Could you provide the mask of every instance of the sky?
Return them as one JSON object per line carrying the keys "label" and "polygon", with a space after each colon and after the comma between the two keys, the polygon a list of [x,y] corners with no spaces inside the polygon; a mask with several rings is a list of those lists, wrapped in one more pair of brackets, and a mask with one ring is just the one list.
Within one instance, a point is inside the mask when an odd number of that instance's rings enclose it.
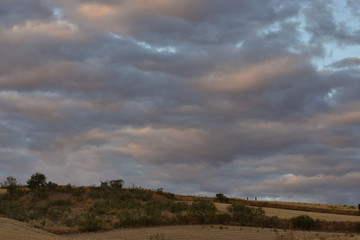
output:
{"label": "sky", "polygon": [[97,185],[103,180],[124,179],[126,187],[132,185],[184,194],[213,196],[217,193],[223,193],[227,196],[253,199],[348,204],[357,205],[360,198],[360,78],[360,1],[352,0],[125,0],[0,0],[0,178],[15,177],[23,184],[35,172],[44,173],[49,180],[60,184]]}

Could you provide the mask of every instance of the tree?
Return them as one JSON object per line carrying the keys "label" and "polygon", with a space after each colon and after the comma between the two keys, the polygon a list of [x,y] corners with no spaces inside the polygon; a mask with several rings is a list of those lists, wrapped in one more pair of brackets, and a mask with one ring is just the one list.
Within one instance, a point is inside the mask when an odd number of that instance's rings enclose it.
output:
{"label": "tree", "polygon": [[15,177],[9,176],[8,176],[5,181],[1,183],[1,187],[5,187],[9,192],[13,192],[16,189],[17,185],[17,181]]}
{"label": "tree", "polygon": [[227,203],[229,202],[229,198],[227,198],[224,194],[220,193],[216,194],[216,200],[220,202]]}
{"label": "tree", "polygon": [[103,182],[101,181],[100,187],[105,188],[110,187],[116,189],[121,189],[124,184],[124,181],[121,179],[117,179],[119,180],[112,180]]}
{"label": "tree", "polygon": [[34,174],[33,174],[29,180],[27,182],[28,186],[30,190],[34,190],[38,189],[43,188],[47,185],[46,180],[46,176],[43,174],[38,172]]}

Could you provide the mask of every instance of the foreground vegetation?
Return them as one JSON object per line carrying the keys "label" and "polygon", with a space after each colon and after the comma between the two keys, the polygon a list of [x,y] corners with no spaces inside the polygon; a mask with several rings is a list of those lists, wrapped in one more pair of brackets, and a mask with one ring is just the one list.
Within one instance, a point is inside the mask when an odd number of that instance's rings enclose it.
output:
{"label": "foreground vegetation", "polygon": [[194,198],[190,201],[185,201],[172,193],[164,192],[163,189],[152,190],[139,187],[123,188],[124,181],[120,179],[101,182],[99,186],[85,187],[59,186],[55,183],[46,181],[45,175],[36,172],[28,181],[26,187],[18,186],[14,177],[8,177],[1,185],[7,189],[6,193],[0,194],[0,215],[9,218],[29,223],[34,226],[58,234],[126,228],[155,226],[197,224],[216,224],[250,226],[283,229],[297,229],[348,232],[360,232],[360,223],[346,222],[330,222],[315,220],[306,215],[288,219],[282,219],[265,216],[264,210],[260,207],[250,207],[240,204],[232,203],[227,209],[226,213],[217,211],[214,202],[230,202],[223,194],[218,194],[215,199],[205,198]]}

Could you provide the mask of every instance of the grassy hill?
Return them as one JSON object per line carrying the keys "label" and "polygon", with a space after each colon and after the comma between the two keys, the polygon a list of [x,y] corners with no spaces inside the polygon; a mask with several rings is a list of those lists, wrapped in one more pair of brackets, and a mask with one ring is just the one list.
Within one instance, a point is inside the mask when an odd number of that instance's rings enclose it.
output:
{"label": "grassy hill", "polygon": [[[156,190],[146,189],[139,187],[123,188],[123,180],[113,180],[102,182],[100,186],[83,187],[61,186],[51,183],[36,184],[28,187],[23,187],[15,185],[6,185],[0,192],[0,216],[24,222],[33,227],[57,234],[63,234],[98,231],[107,231],[117,229],[174,225],[221,224],[231,226],[243,226],[278,229],[296,229],[341,232],[360,232],[360,218],[355,207],[344,206],[291,203],[268,202],[262,201],[251,201],[240,199],[229,199],[224,196],[215,198],[176,195],[172,193],[165,192],[161,189]],[[342,213],[348,215],[333,215]]]}

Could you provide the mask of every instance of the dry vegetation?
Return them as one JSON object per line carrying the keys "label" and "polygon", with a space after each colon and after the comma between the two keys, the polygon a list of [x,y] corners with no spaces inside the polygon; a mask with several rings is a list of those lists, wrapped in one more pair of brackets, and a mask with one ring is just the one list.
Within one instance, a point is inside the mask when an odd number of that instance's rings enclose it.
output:
{"label": "dry vegetation", "polygon": [[[16,179],[10,178],[3,185],[6,189],[0,192],[0,216],[22,221],[27,224],[0,219],[0,239],[120,239],[140,239],[160,240],[165,239],[238,239],[272,239],[276,240],[315,239],[356,239],[360,237],[355,233],[360,232],[360,216],[353,216],[356,214],[340,215],[338,211],[354,211],[343,206],[287,203],[268,202],[267,205],[272,207],[258,207],[266,204],[261,201],[250,201],[239,199],[229,199],[222,194],[217,194],[217,198],[206,198],[176,195],[166,192],[161,189],[152,190],[135,187],[124,189],[122,180],[114,180],[102,182],[100,186],[85,187],[59,186],[55,183],[47,182],[45,176],[38,174],[28,181],[28,188],[16,186]],[[321,211],[298,211],[305,208],[315,208]],[[58,234],[68,234],[60,237],[49,233]],[[346,235],[333,232],[346,232]],[[303,232],[293,230],[302,230],[310,230]],[[285,209],[279,208],[286,205]],[[199,224],[204,226],[195,226]]]}

